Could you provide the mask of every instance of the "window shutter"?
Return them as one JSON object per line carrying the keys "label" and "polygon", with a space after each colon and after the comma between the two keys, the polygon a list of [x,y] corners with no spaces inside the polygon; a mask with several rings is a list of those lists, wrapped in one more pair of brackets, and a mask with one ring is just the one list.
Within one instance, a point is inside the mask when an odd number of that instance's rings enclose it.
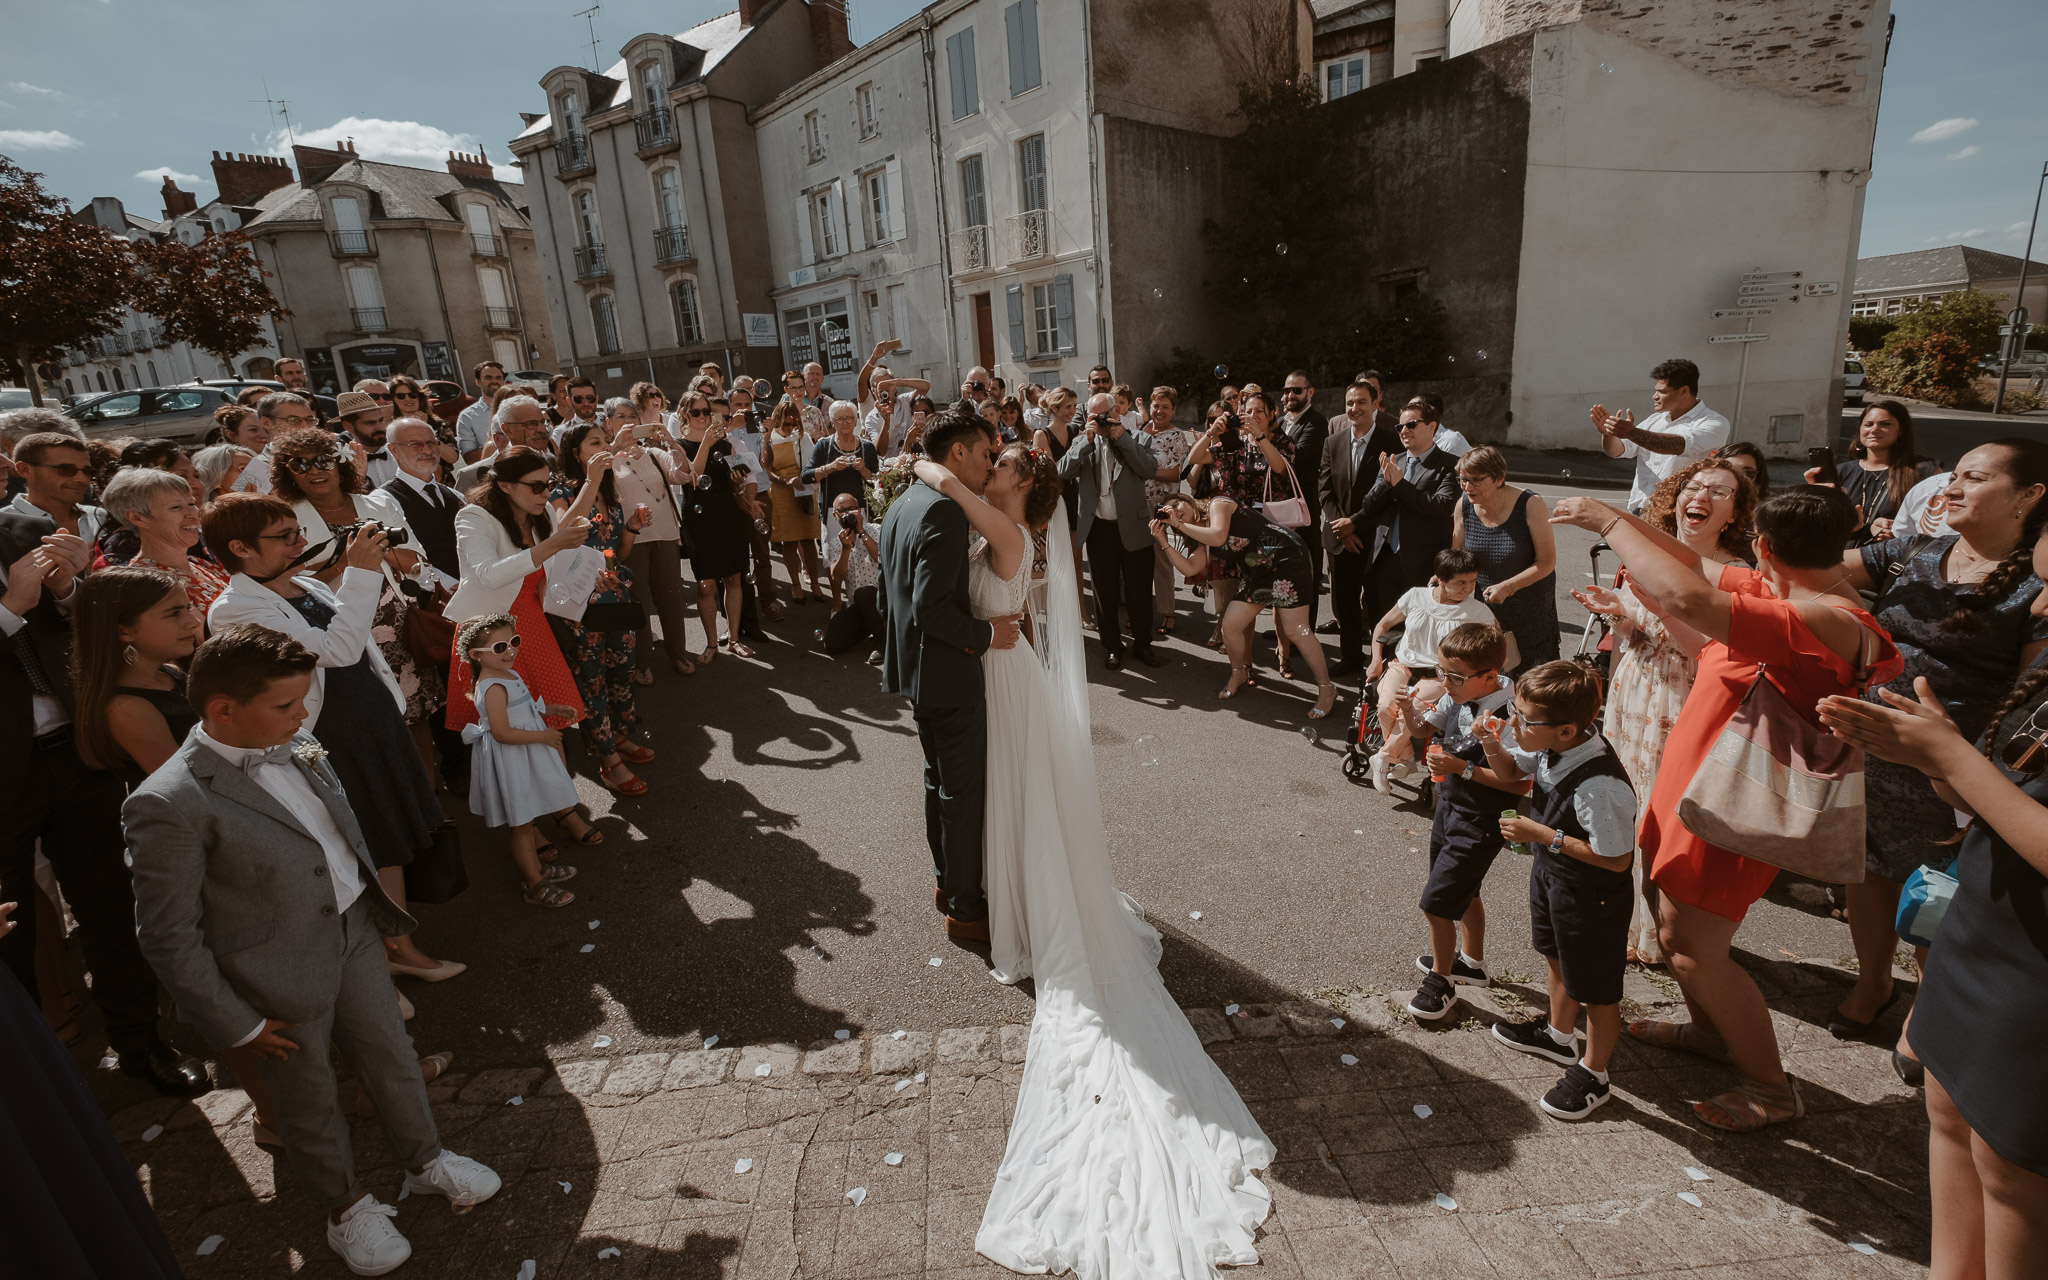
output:
{"label": "window shutter", "polygon": [[1021,1],[1008,6],[1004,12],[1006,30],[1010,83],[1009,93],[1013,96],[1021,93],[1030,86],[1025,76],[1024,62],[1023,5]]}
{"label": "window shutter", "polygon": [[811,230],[811,198],[807,196],[799,196],[795,202],[796,219],[798,231],[799,257],[801,263],[807,265],[815,261],[815,255]]}
{"label": "window shutter", "polygon": [[904,240],[906,232],[905,213],[903,207],[905,193],[900,171],[900,162],[892,159],[886,163],[882,178],[887,194],[887,204],[889,220],[888,235],[891,241],[899,244]]}
{"label": "window shutter", "polygon": [[1023,90],[1034,88],[1042,83],[1036,0],[1020,0],[1017,9],[1019,15],[1018,24],[1021,30],[1021,59],[1024,78]]}
{"label": "window shutter", "polygon": [[952,117],[957,120],[968,114],[965,66],[961,48],[963,32],[947,39],[948,67],[950,80]]}
{"label": "window shutter", "polygon": [[1022,284],[1010,284],[1005,288],[1010,341],[1010,356],[1013,361],[1021,361],[1027,358],[1023,290]]}
{"label": "window shutter", "polygon": [[1072,279],[1071,273],[1055,276],[1053,283],[1055,310],[1058,329],[1059,354],[1063,356],[1073,355],[1077,349],[1073,310]]}
{"label": "window shutter", "polygon": [[[851,252],[856,244],[852,233],[856,225],[851,221],[844,197],[844,179],[834,179],[829,193],[830,215],[841,229],[843,238],[842,243],[846,245],[847,251]],[[863,232],[858,244],[863,248],[867,247],[863,221],[862,226]]]}

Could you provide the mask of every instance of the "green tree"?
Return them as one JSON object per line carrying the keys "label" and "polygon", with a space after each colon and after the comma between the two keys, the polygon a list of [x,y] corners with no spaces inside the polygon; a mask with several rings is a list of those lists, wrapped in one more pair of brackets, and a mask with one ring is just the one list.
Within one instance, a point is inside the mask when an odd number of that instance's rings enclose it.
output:
{"label": "green tree", "polygon": [[142,255],[147,266],[135,305],[161,322],[166,340],[187,342],[231,368],[234,357],[263,341],[263,317],[285,315],[264,281],[267,275],[245,235],[235,232],[207,235],[193,246],[173,239],[149,246]]}
{"label": "green tree", "polygon": [[1867,353],[1877,350],[1897,326],[1897,320],[1882,316],[1857,316],[1850,319],[1849,326],[1849,344],[1855,351]]}
{"label": "green tree", "polygon": [[1935,302],[1899,316],[1895,327],[1885,339],[1886,346],[1936,335],[1945,335],[1963,343],[1974,359],[1988,356],[1998,351],[1999,329],[2004,323],[2005,311],[2000,300],[1973,288],[1945,294]]}
{"label": "green tree", "polygon": [[[114,331],[136,288],[137,262],[133,244],[73,215],[67,205],[43,189],[40,174],[22,169],[5,156],[0,156],[0,349],[24,369]],[[38,380],[28,379],[35,403],[42,403]]]}
{"label": "green tree", "polygon": [[1882,349],[1865,357],[1864,366],[1868,387],[1882,394],[1903,396],[1950,407],[1969,407],[1976,399],[1971,379],[1978,354],[1964,340],[1948,333],[1932,332],[1906,338],[1894,333]]}

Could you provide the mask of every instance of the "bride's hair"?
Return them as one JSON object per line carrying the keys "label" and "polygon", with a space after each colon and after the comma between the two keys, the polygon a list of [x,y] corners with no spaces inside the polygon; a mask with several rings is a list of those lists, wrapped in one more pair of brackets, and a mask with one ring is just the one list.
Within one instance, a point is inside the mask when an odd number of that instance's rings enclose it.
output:
{"label": "bride's hair", "polygon": [[1021,474],[1028,482],[1024,513],[1026,522],[1032,529],[1042,529],[1055,514],[1063,486],[1051,454],[1019,443],[1008,445],[1005,452],[1013,456]]}

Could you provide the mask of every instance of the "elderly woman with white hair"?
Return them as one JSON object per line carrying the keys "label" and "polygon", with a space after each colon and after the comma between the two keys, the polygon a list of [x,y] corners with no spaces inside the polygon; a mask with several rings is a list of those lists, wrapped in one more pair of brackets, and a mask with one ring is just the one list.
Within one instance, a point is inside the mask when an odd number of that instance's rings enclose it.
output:
{"label": "elderly woman with white hair", "polygon": [[188,554],[201,538],[201,512],[186,480],[172,472],[135,466],[116,473],[101,492],[101,503],[110,516],[139,536],[140,550],[128,563],[134,566],[162,570],[180,581],[193,607],[202,616],[229,584],[229,575],[216,565]]}
{"label": "elderly woman with white hair", "polygon": [[205,447],[192,456],[191,461],[202,501],[210,501],[223,492],[232,491],[242,472],[256,456],[255,452],[245,447],[228,442]]}
{"label": "elderly woman with white hair", "polygon": [[818,504],[827,510],[840,494],[851,494],[866,508],[866,487],[880,471],[880,458],[872,444],[859,437],[859,408],[850,400],[833,401],[828,414],[833,433],[817,441],[801,477],[804,483],[819,485]]}

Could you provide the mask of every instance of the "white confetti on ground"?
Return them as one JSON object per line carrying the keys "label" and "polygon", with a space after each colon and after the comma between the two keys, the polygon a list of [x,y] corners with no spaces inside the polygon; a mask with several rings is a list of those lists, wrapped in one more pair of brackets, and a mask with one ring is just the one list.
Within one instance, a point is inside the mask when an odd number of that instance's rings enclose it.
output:
{"label": "white confetti on ground", "polygon": [[891,1034],[891,1039],[900,1040],[906,1037],[908,1031],[901,1029],[896,1029]]}
{"label": "white confetti on ground", "polygon": [[1449,1195],[1440,1192],[1435,1195],[1435,1202],[1438,1207],[1447,1211],[1456,1211],[1458,1207],[1457,1202]]}
{"label": "white confetti on ground", "polygon": [[1683,1169],[1690,1180],[1697,1182],[1712,1180],[1710,1175],[1698,1167],[1688,1166]]}
{"label": "white confetti on ground", "polygon": [[142,1142],[153,1142],[164,1130],[161,1124],[148,1126],[140,1135]]}
{"label": "white confetti on ground", "polygon": [[1852,1250],[1867,1256],[1875,1256],[1878,1252],[1877,1248],[1865,1241],[1852,1239],[1848,1243]]}
{"label": "white confetti on ground", "polygon": [[1192,920],[1198,920],[1202,919],[1202,912],[1198,911],[1193,911],[1189,913],[1189,918]]}
{"label": "white confetti on ground", "polygon": [[768,1077],[771,1073],[771,1064],[764,1062],[757,1065],[754,1071],[755,1077]]}
{"label": "white confetti on ground", "polygon": [[913,1082],[921,1084],[926,1081],[927,1075],[923,1072],[919,1072],[914,1075]]}
{"label": "white confetti on ground", "polygon": [[215,1252],[225,1240],[224,1236],[217,1234],[207,1236],[198,1247],[196,1252],[200,1256],[209,1256]]}
{"label": "white confetti on ground", "polygon": [[884,1156],[884,1163],[890,1166],[898,1166],[902,1164],[904,1158],[901,1152],[891,1152]]}
{"label": "white confetti on ground", "polygon": [[1424,1119],[1430,1118],[1433,1114],[1432,1109],[1426,1104],[1415,1104],[1412,1109],[1414,1114],[1419,1118]]}
{"label": "white confetti on ground", "polygon": [[834,1038],[837,1040],[846,1040],[850,1038],[852,1033],[847,1029],[839,1029],[834,1032]]}
{"label": "white confetti on ground", "polygon": [[104,1070],[109,1070],[116,1069],[119,1064],[118,1056],[114,1053],[110,1053],[101,1059],[98,1065],[99,1069]]}
{"label": "white confetti on ground", "polygon": [[607,1247],[599,1250],[597,1257],[601,1260],[621,1257],[621,1249],[615,1247]]}
{"label": "white confetti on ground", "polygon": [[1225,1005],[1223,1011],[1228,1016],[1237,1014],[1240,1006],[1235,1003]]}
{"label": "white confetti on ground", "polygon": [[565,1195],[572,1191],[572,1183],[565,1181],[558,1181],[558,1184]]}
{"label": "white confetti on ground", "polygon": [[583,944],[580,949],[581,953],[587,954],[594,951],[596,944]]}
{"label": "white confetti on ground", "polygon": [[899,1093],[909,1087],[912,1082],[908,1080],[899,1080],[894,1086],[894,1091]]}
{"label": "white confetti on ground", "polygon": [[1359,1059],[1354,1055],[1346,1053],[1340,1055],[1340,1061],[1344,1066],[1349,1067],[1358,1065]]}
{"label": "white confetti on ground", "polygon": [[1688,1191],[1677,1194],[1679,1199],[1696,1208],[1703,1208],[1703,1200],[1695,1193]]}
{"label": "white confetti on ground", "polygon": [[511,1106],[519,1106],[523,1104],[523,1096],[515,1095],[508,1099],[506,1105]]}
{"label": "white confetti on ground", "polygon": [[1346,1020],[1340,1017],[1332,1017],[1329,1020],[1334,1029],[1342,1029],[1346,1024]]}
{"label": "white confetti on ground", "polygon": [[599,1034],[593,1039],[593,1048],[598,1049],[602,1049],[610,1047],[612,1043],[612,1039],[609,1035]]}
{"label": "white confetti on ground", "polygon": [[535,1280],[537,1273],[537,1264],[533,1259],[523,1260],[515,1280]]}
{"label": "white confetti on ground", "polygon": [[718,1035],[714,1034],[705,1039],[703,1047],[709,1049],[715,1046],[718,1042],[720,1038]]}
{"label": "white confetti on ground", "polygon": [[863,1203],[867,1193],[865,1187],[856,1187],[845,1193],[845,1198],[849,1200],[857,1207]]}
{"label": "white confetti on ground", "polygon": [[927,963],[929,967],[940,967],[943,963],[943,959],[934,957],[929,959]]}
{"label": "white confetti on ground", "polygon": [[598,920],[592,920],[588,922],[588,928],[594,930],[599,927],[600,921]]}
{"label": "white confetti on ground", "polygon": [[737,1174],[744,1174],[750,1171],[753,1166],[753,1159],[744,1157],[737,1160],[733,1170]]}

